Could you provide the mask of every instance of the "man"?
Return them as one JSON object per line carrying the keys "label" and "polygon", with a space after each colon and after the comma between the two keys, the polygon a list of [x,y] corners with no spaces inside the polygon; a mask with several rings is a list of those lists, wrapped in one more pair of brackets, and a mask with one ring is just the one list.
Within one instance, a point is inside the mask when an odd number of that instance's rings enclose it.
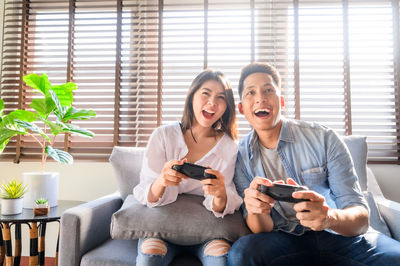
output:
{"label": "man", "polygon": [[[234,179],[238,192],[245,199],[242,208],[247,225],[254,234],[243,237],[236,241],[229,252],[228,265],[400,265],[400,243],[382,234],[374,233],[366,233],[369,226],[369,211],[366,202],[361,193],[358,181],[349,152],[343,142],[334,131],[318,124],[286,119],[281,118],[281,109],[284,105],[284,100],[281,94],[281,82],[279,74],[275,68],[269,64],[253,63],[243,68],[239,82],[239,93],[241,100],[238,107],[253,128],[252,132],[240,141]],[[260,185],[271,186],[275,183],[285,183],[306,186],[308,190],[292,193],[293,198],[308,200],[296,204],[275,200],[257,190]]]}

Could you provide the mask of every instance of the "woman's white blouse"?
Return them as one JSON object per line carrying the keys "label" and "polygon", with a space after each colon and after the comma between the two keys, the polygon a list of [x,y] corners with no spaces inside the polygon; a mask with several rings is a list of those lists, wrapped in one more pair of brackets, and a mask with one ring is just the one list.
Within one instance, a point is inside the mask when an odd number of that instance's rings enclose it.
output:
{"label": "woman's white blouse", "polygon": [[179,123],[174,123],[156,128],[149,141],[144,155],[142,167],[140,175],[140,182],[133,190],[134,197],[143,204],[149,207],[162,206],[175,202],[179,194],[184,193],[198,195],[203,195],[205,198],[203,204],[205,208],[213,212],[216,217],[222,217],[227,214],[231,214],[240,207],[242,203],[242,199],[237,193],[233,180],[234,171],[238,148],[236,143],[229,135],[225,134],[211,150],[203,157],[194,164],[205,166],[209,166],[213,169],[220,171],[225,178],[224,180],[226,188],[227,198],[227,203],[223,213],[216,212],[212,210],[213,196],[208,195],[204,195],[201,182],[197,180],[189,178],[183,181],[177,186],[168,186],[163,195],[158,201],[152,203],[147,201],[147,197],[151,184],[158,178],[165,163],[171,160],[177,160],[182,159],[187,155],[188,151]]}

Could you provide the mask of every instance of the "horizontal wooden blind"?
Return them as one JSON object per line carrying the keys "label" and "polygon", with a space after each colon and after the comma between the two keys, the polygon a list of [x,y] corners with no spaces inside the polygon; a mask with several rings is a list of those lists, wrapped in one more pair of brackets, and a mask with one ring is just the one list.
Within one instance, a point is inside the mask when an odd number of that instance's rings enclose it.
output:
{"label": "horizontal wooden blind", "polygon": [[[47,72],[53,84],[74,81],[79,86],[75,94],[76,107],[94,109],[97,113],[97,119],[79,122],[80,126],[90,129],[97,134],[93,140],[73,136],[57,139],[57,146],[64,146],[78,159],[107,159],[114,145],[144,146],[155,126],[181,120],[184,101],[191,82],[195,76],[205,68],[219,69],[225,73],[233,85],[236,104],[239,100],[236,89],[241,67],[252,61],[270,62],[278,68],[282,77],[283,93],[286,99],[285,116],[325,124],[343,135],[355,134],[367,136],[370,162],[400,163],[399,62],[399,4],[398,0],[221,0],[149,0],[145,1],[135,0],[66,0],[54,1],[32,0],[16,1],[6,0],[5,5],[1,96],[6,102],[6,112],[19,108],[28,108],[33,96],[21,82],[21,76],[27,73]],[[40,151],[30,139],[22,138],[11,141],[1,158],[35,159]],[[251,130],[243,116],[238,115],[240,137]]]}

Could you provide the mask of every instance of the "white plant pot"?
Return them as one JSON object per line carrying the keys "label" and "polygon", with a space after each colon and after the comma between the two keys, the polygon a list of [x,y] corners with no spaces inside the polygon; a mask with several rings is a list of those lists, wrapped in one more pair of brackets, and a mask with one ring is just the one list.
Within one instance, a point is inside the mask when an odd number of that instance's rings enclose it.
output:
{"label": "white plant pot", "polygon": [[24,196],[24,201],[23,208],[33,209],[35,205],[35,200],[40,198],[44,198],[48,199],[48,203],[50,207],[57,206],[58,199],[59,179],[59,173],[53,172],[43,172],[45,173],[37,172],[33,172],[29,173],[23,173],[23,181],[26,186],[27,184],[27,192]]}
{"label": "white plant pot", "polygon": [[13,199],[1,199],[1,214],[4,215],[14,215],[22,213],[23,203],[23,198],[17,198]]}

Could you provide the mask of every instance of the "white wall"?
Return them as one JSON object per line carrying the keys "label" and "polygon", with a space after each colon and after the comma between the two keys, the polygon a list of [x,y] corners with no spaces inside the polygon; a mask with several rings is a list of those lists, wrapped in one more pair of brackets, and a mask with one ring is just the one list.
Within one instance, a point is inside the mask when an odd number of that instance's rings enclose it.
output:
{"label": "white wall", "polygon": [[386,198],[400,203],[400,194],[399,190],[400,186],[400,165],[377,164],[371,164],[367,166],[369,166],[374,173],[378,182],[379,186]]}

